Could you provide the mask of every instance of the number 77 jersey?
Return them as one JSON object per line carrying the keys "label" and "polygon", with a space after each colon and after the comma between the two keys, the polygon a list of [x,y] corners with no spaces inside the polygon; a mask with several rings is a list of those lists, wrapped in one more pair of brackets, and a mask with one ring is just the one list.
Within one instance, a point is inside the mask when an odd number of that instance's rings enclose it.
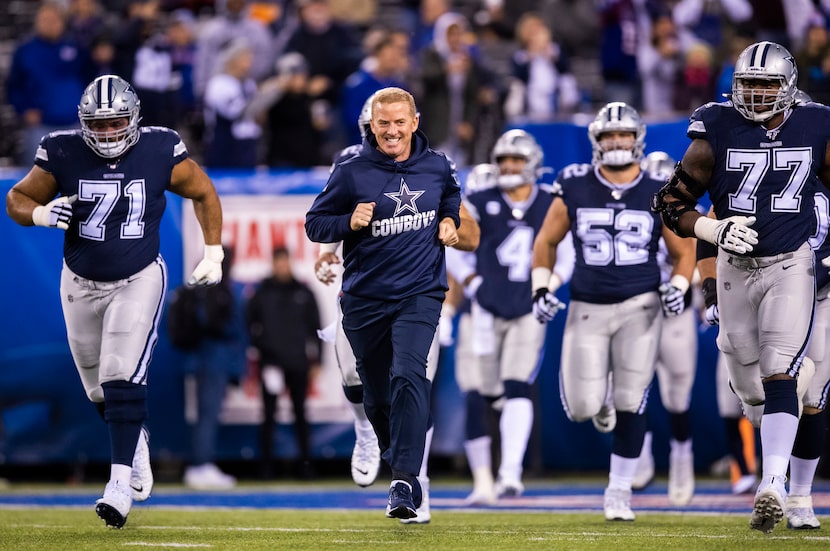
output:
{"label": "number 77 jersey", "polygon": [[752,229],[757,230],[759,243],[753,249],[752,256],[770,256],[795,250],[810,237],[815,227],[814,193],[819,182],[817,175],[824,164],[826,146],[830,133],[830,108],[816,103],[797,104],[786,116],[783,123],[773,130],[743,118],[728,102],[706,104],[693,112],[687,132],[689,138],[706,140],[712,148],[714,163],[708,191],[717,218],[722,219],[736,215],[757,217]]}

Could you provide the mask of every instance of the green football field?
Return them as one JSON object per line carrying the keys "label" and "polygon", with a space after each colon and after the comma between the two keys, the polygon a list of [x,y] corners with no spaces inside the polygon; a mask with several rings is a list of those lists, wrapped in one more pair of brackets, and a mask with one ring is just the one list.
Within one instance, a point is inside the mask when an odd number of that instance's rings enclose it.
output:
{"label": "green football field", "polygon": [[830,537],[822,531],[794,532],[779,525],[770,536],[748,529],[746,515],[640,514],[634,523],[607,523],[600,515],[539,512],[478,512],[436,511],[430,524],[404,526],[376,511],[213,509],[209,510],[155,509],[137,509],[131,514],[127,525],[122,530],[106,529],[91,509],[38,508],[18,510],[0,509],[0,550],[135,550],[142,549],[313,550],[383,549],[432,550],[523,550],[527,549],[664,551],[669,549],[710,550],[785,550],[830,548]]}
{"label": "green football field", "polygon": [[385,488],[380,483],[361,489],[346,481],[303,483],[244,483],[231,491],[195,492],[177,484],[157,484],[149,501],[134,505],[123,530],[107,529],[93,511],[103,485],[15,484],[0,488],[0,550],[79,550],[112,551],[151,549],[275,550],[473,550],[610,550],[663,551],[676,549],[740,551],[830,549],[830,484],[818,480],[813,494],[816,512],[825,526],[815,531],[792,531],[782,523],[769,535],[748,529],[752,495],[731,496],[726,480],[699,480],[693,501],[685,507],[672,506],[667,500],[665,480],[660,479],[631,500],[637,519],[630,523],[605,522],[602,512],[603,477],[583,479],[556,479],[529,482],[524,496],[477,509],[465,508],[463,500],[469,490],[469,481],[433,480],[431,493],[432,523],[425,525],[405,525],[384,516]]}

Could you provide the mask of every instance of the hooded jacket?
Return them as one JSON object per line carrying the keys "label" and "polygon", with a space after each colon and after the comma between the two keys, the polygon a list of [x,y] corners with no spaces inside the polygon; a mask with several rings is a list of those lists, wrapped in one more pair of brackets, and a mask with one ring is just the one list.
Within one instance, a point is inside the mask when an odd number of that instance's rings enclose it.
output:
{"label": "hooded jacket", "polygon": [[[337,165],[306,216],[306,233],[313,242],[344,242],[344,269],[342,291],[360,297],[384,300],[396,300],[420,294],[434,294],[442,299],[447,287],[443,246],[438,239],[438,223],[448,216],[459,226],[460,188],[454,165],[441,153],[430,149],[425,135],[419,130],[412,135],[410,158],[398,163],[379,150],[374,135],[366,138],[358,155]],[[351,216],[357,203],[376,202],[371,225],[356,232],[350,229]]]}

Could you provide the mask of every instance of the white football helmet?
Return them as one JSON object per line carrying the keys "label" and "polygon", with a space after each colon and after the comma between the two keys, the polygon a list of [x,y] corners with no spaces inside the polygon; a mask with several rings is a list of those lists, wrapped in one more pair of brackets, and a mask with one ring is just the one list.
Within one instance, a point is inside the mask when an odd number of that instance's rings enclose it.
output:
{"label": "white football helmet", "polygon": [[[787,49],[773,42],[763,41],[748,46],[737,58],[733,75],[731,101],[736,110],[746,119],[756,122],[763,122],[788,108],[794,103],[797,87],[798,72],[794,58]],[[752,88],[745,80],[760,80],[778,83],[778,89]]]}
{"label": "white football helmet", "polygon": [[469,172],[465,182],[465,193],[469,194],[497,186],[500,172],[498,166],[490,163],[481,163],[472,167]]}
{"label": "white football helmet", "polygon": [[656,177],[660,179],[668,179],[673,173],[676,162],[673,158],[663,151],[655,151],[645,156],[641,163],[641,169],[651,173]]}
{"label": "white football helmet", "polygon": [[[594,120],[589,124],[588,132],[593,152],[593,163],[611,166],[623,166],[641,162],[645,145],[646,126],[642,123],[639,113],[632,107],[623,102],[611,102],[604,106],[598,113]],[[614,149],[604,150],[599,142],[602,134],[614,131],[630,132],[634,134],[634,146],[630,149]]]}
{"label": "white football helmet", "polygon": [[365,101],[358,118],[358,124],[361,136],[361,139],[365,139],[367,135],[371,133],[372,106],[373,94]]}
{"label": "white football helmet", "polygon": [[500,157],[511,156],[524,158],[526,162],[521,174],[498,174],[497,183],[503,189],[510,189],[526,183],[536,183],[543,160],[543,151],[532,135],[522,129],[513,129],[506,132],[499,137],[494,146],[491,155],[491,160],[497,167]]}
{"label": "white football helmet", "polygon": [[[138,124],[139,122],[140,102],[134,89],[127,81],[117,75],[104,75],[96,78],[83,92],[78,107],[78,112],[84,141],[100,156],[106,158],[114,158],[120,156],[138,141],[140,133]],[[126,127],[114,133],[103,134],[92,130],[89,125],[92,120],[123,118],[128,117],[129,121]]]}

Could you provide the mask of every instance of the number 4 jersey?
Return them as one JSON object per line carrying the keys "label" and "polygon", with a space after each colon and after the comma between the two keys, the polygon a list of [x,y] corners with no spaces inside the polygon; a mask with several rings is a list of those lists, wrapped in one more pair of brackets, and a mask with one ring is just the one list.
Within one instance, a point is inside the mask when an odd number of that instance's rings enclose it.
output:
{"label": "number 4 jersey", "polygon": [[138,272],[155,260],[159,253],[159,225],[166,206],[165,192],[170,182],[173,167],[188,156],[186,148],[176,132],[162,127],[142,127],[139,141],[119,159],[105,159],[95,154],[84,142],[80,130],[55,132],[44,137],[36,154],[35,164],[55,177],[61,195],[79,195],[73,206],[73,218],[64,240],[64,258],[69,268],[81,277],[98,281],[112,281],[126,278]]}
{"label": "number 4 jersey", "polygon": [[662,222],[659,215],[650,211],[651,196],[661,188],[664,182],[643,171],[631,184],[616,185],[605,180],[595,166],[588,164],[573,164],[567,166],[560,172],[554,185],[554,192],[565,202],[570,220],[576,259],[570,292],[573,300],[599,304],[614,304],[643,293],[656,291],[660,283],[660,270],[657,260],[658,243],[662,233]]}
{"label": "number 4 jersey", "polygon": [[830,109],[817,103],[799,104],[786,113],[784,123],[771,130],[745,119],[727,102],[706,104],[693,112],[687,132],[689,138],[706,140],[712,148],[715,161],[709,186],[709,195],[718,219],[736,215],[757,217],[752,228],[758,232],[758,242],[751,256],[770,256],[795,250],[807,240],[815,229],[814,196],[818,182],[817,174],[824,164],[825,150],[830,133]]}

